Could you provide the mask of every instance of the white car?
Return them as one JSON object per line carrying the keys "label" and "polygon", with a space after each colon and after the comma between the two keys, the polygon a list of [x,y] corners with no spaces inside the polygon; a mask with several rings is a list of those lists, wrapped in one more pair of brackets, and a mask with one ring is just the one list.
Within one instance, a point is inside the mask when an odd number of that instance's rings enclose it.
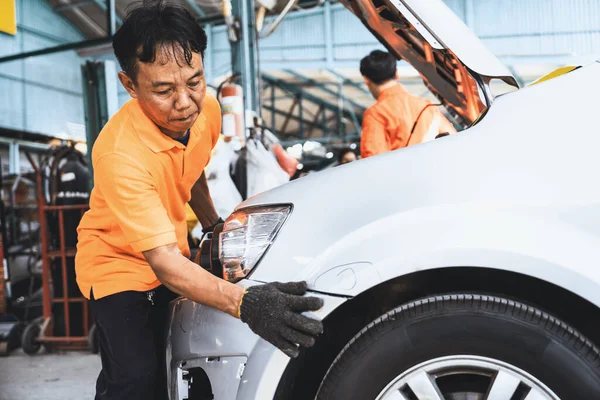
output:
{"label": "white car", "polygon": [[245,324],[225,314],[182,298],[173,301],[167,352],[172,399],[261,400],[339,400],[585,400],[600,399],[600,353],[595,343],[600,343],[600,269],[600,133],[597,122],[600,64],[596,62],[555,78],[495,98],[489,85],[492,78],[517,86],[511,74],[440,0],[359,0],[346,4],[388,48],[411,63],[459,121],[470,127],[461,133],[308,176],[253,198],[240,205],[213,240],[203,241],[204,254],[220,259],[224,267],[215,273],[245,286],[277,281],[307,281],[312,295],[324,298],[324,308],[312,315],[324,321],[325,332],[314,346],[292,360],[251,332]]}

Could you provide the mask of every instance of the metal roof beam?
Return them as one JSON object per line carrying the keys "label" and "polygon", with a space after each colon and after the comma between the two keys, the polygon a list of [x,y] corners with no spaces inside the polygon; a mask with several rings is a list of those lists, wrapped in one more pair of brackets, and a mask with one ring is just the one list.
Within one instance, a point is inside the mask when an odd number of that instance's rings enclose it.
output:
{"label": "metal roof beam", "polygon": [[[316,128],[325,131],[333,132],[333,129],[321,124],[315,122],[310,120],[302,119],[303,124],[305,124],[311,128]],[[263,109],[273,113],[288,118],[288,112],[266,105],[263,105]],[[299,122],[301,121],[301,118],[293,114],[289,115],[289,119]],[[287,135],[285,131],[281,129],[281,136]]]}
{"label": "metal roof beam", "polygon": [[87,1],[83,1],[76,3],[66,4],[55,8],[53,9],[57,12],[61,12],[69,10],[75,8],[79,8],[87,6],[94,4],[96,4],[96,0],[85,0]]}
{"label": "metal roof beam", "polygon": [[353,87],[368,95],[371,95],[369,91],[362,85],[358,83],[351,80],[343,75],[332,69],[328,69],[327,71],[337,77],[341,79],[343,84],[348,84],[348,85]]}
{"label": "metal roof beam", "polygon": [[[87,28],[94,32],[99,36],[105,36],[105,30],[100,27],[90,16],[83,12],[82,9],[76,6],[77,7],[71,7],[69,11],[73,13],[77,18],[81,22],[85,24]],[[75,4],[68,0],[58,0],[58,5],[66,6]]]}
{"label": "metal roof beam", "polygon": [[42,55],[46,55],[69,50],[75,50],[79,49],[92,47],[112,42],[112,38],[103,37],[103,38],[92,39],[74,43],[70,43],[66,44],[43,49],[27,52],[12,55],[3,57],[0,57],[0,64],[6,62]]}
{"label": "metal roof beam", "polygon": [[[340,97],[340,93],[339,93],[324,86],[322,83],[315,80],[307,77],[297,72],[292,70],[287,69],[284,71],[295,77],[309,84],[311,84],[326,92],[335,96]],[[365,107],[362,105],[357,103],[352,100],[344,98],[344,100],[351,104],[363,113],[365,111]]]}
{"label": "metal roof beam", "polygon": [[337,112],[341,111],[345,116],[350,116],[350,113],[346,110],[340,110],[339,106],[328,102],[300,88],[282,80],[271,76],[267,74],[263,73],[262,78],[263,80],[284,90],[295,95],[301,94],[303,97],[303,99],[319,105],[323,105],[327,109],[337,113]]}
{"label": "metal roof beam", "polygon": [[195,1],[196,0],[186,0],[188,4],[198,16],[202,18],[206,17],[206,14],[202,9]]}
{"label": "metal roof beam", "polygon": [[[114,0],[87,0],[76,3],[65,4],[60,6],[53,9],[57,12],[62,12],[70,10],[79,9],[79,10],[83,7],[95,4],[100,7],[104,11],[108,13],[112,8],[113,12],[115,21],[120,25],[122,25],[122,20],[119,16],[114,5]],[[111,17],[110,15],[107,15],[107,19]]]}
{"label": "metal roof beam", "polygon": [[[107,44],[112,42],[112,37],[116,30],[116,23],[123,23],[117,14],[115,4],[115,0],[94,0],[92,1],[107,12],[107,23],[106,36],[93,39],[84,40],[79,42],[69,43],[47,48],[0,57],[0,64],[6,62],[23,59],[36,56],[51,54],[64,51],[89,48]],[[100,34],[105,33],[87,14],[83,13],[79,7],[83,3],[69,3],[67,0],[63,7],[72,6],[71,10],[77,14],[83,20],[87,20],[86,23],[93,24],[97,29]]]}
{"label": "metal roof beam", "polygon": [[[122,26],[122,19],[118,16],[114,2],[116,0],[105,0],[107,1],[99,0],[94,0],[95,5],[96,4],[103,10],[108,13],[107,14],[107,18],[108,18],[112,17],[108,14],[114,15],[115,22]],[[107,32],[107,34],[111,34],[109,28],[109,32]],[[109,4],[107,7],[107,3]]]}

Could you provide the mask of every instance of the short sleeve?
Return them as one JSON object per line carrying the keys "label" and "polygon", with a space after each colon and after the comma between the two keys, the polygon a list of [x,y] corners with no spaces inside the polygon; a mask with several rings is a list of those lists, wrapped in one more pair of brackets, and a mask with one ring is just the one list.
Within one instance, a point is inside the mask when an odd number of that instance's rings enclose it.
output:
{"label": "short sleeve", "polygon": [[138,163],[123,154],[110,154],[100,158],[94,167],[94,180],[100,194],[115,217],[126,239],[135,251],[140,252],[177,242],[175,229],[168,216],[167,211],[163,205],[150,173]]}

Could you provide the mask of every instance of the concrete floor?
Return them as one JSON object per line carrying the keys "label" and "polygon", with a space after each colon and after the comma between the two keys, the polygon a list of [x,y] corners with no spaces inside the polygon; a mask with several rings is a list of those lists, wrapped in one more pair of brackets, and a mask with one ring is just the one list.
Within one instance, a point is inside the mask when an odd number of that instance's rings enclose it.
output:
{"label": "concrete floor", "polygon": [[7,357],[0,357],[0,400],[93,400],[95,392],[95,381],[101,368],[100,357],[84,351],[78,352],[69,352],[50,354],[45,353],[43,349],[36,356],[28,356],[19,349],[13,352]]}

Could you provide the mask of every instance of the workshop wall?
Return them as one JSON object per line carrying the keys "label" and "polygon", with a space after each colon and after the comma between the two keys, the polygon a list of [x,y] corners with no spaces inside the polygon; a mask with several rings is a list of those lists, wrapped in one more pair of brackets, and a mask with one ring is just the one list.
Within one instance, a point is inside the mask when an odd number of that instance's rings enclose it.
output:
{"label": "workshop wall", "polygon": [[[584,64],[600,57],[600,0],[445,0],[451,9],[497,54],[508,64]],[[84,122],[80,65],[83,61],[74,50],[55,54],[0,64],[0,127],[52,135],[66,134],[71,137],[84,137],[83,126]],[[359,21],[340,4],[334,3],[321,8],[294,13],[288,16],[273,35],[260,41],[260,69],[265,70],[288,69],[301,70],[357,68],[359,59],[373,49],[382,47]],[[46,0],[17,0],[17,35],[0,34],[0,55],[8,55],[83,40],[82,34],[50,7]],[[205,63],[208,82],[229,73],[231,60],[230,48],[224,26],[205,26],[209,42]],[[118,102],[123,103],[130,97],[120,88]]]}
{"label": "workshop wall", "polygon": [[539,62],[551,62],[559,64],[585,64],[600,58],[600,1],[596,0],[471,0],[462,0],[466,3],[464,18],[467,24],[485,43],[493,52],[507,63],[516,64]]}
{"label": "workshop wall", "polygon": [[[80,64],[81,60],[74,50],[50,55],[37,57],[0,64],[0,126],[12,129],[52,135],[66,134],[70,136],[84,123]],[[17,32],[15,36],[0,33],[0,55],[8,55],[45,48],[67,43],[83,40],[83,35],[67,21],[55,12],[45,0],[17,0]]]}

